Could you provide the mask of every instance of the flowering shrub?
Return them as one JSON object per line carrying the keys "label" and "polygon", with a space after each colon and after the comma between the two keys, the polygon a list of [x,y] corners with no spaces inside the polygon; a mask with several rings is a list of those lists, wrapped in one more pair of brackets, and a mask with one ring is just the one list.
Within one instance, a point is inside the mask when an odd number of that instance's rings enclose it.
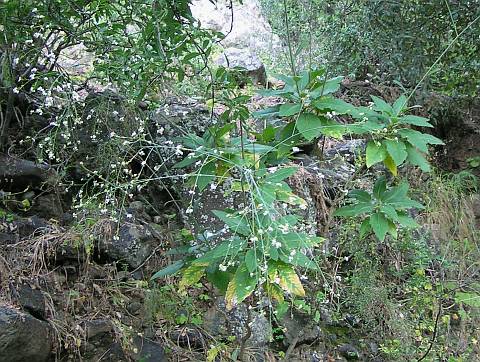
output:
{"label": "flowering shrub", "polygon": [[[209,185],[221,184],[229,180],[229,192],[240,194],[244,201],[238,209],[217,210],[213,212],[224,224],[229,233],[222,242],[211,250],[195,250],[194,255],[158,272],[153,279],[183,269],[180,285],[182,289],[198,282],[204,275],[226,294],[227,307],[231,308],[255,293],[259,298],[262,294],[282,302],[286,293],[291,296],[303,297],[305,292],[295,268],[318,269],[310,256],[316,247],[321,246],[324,238],[308,233],[298,211],[308,208],[306,201],[294,194],[286,181],[298,168],[287,165],[291,156],[298,147],[319,137],[341,137],[347,134],[362,134],[369,139],[366,149],[366,166],[370,167],[382,160],[393,176],[398,176],[398,169],[406,160],[428,172],[428,163],[421,152],[428,152],[427,144],[441,144],[440,139],[411,129],[407,125],[430,126],[427,119],[404,114],[408,99],[402,95],[392,106],[375,96],[370,107],[356,107],[332,95],[340,88],[341,77],[325,80],[323,71],[309,71],[293,77],[281,77],[286,86],[278,90],[262,90],[262,94],[283,97],[287,102],[255,113],[258,118],[278,117],[283,121],[279,126],[267,125],[260,134],[245,124],[248,115],[234,112],[231,108],[226,111],[229,115],[240,114],[238,118],[223,118],[228,121],[225,125],[212,127],[201,137],[190,135],[182,138],[182,142],[189,154],[175,167],[195,167],[189,185],[201,192]],[[336,215],[348,217],[366,215],[359,232],[363,236],[373,230],[378,239],[383,242],[387,233],[396,238],[398,227],[417,227],[416,222],[406,214],[409,208],[422,208],[421,204],[407,197],[408,185],[406,180],[388,189],[386,177],[377,179],[372,195],[362,190],[354,190],[349,195],[353,203],[337,210]],[[338,113],[354,119],[353,123],[343,124],[334,120]],[[242,99],[236,98],[231,107],[242,107]]]}

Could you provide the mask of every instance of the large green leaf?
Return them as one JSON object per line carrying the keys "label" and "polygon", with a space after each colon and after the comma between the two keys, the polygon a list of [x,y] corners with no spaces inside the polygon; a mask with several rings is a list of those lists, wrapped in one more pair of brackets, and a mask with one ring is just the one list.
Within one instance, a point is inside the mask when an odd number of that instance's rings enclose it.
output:
{"label": "large green leaf", "polygon": [[279,116],[286,117],[291,116],[297,114],[301,111],[302,107],[302,105],[297,103],[293,104],[288,103],[280,106],[279,111]]}
{"label": "large green leaf", "polygon": [[278,105],[275,106],[266,108],[258,111],[252,112],[252,116],[255,118],[260,119],[266,118],[273,117],[279,114],[279,110],[280,106]]}
{"label": "large green leaf", "polygon": [[351,112],[355,107],[352,105],[342,100],[331,97],[323,97],[313,102],[313,106],[319,110],[324,112],[329,110],[334,111],[339,114],[347,114]]}
{"label": "large green leaf", "polygon": [[383,175],[376,180],[376,181],[373,188],[373,194],[376,199],[382,199],[383,196],[386,191],[387,188],[386,179]]}
{"label": "large green leaf", "polygon": [[319,84],[310,94],[310,98],[314,99],[318,97],[323,96],[334,93],[340,89],[341,81],[342,83],[343,77],[339,76],[325,81],[326,82]]}
{"label": "large green leaf", "polygon": [[432,128],[433,126],[434,125],[430,124],[428,119],[426,118],[412,115],[409,115],[402,117],[399,119],[399,123],[413,125],[421,127],[428,127]]}
{"label": "large green leaf", "polygon": [[372,229],[371,225],[370,224],[370,218],[366,218],[362,223],[360,228],[359,235],[360,239],[363,239]]}
{"label": "large green leaf", "polygon": [[384,140],[383,143],[385,144],[387,151],[394,162],[395,162],[396,166],[400,166],[406,159],[408,155],[406,150],[406,146],[402,141],[396,140],[398,141],[390,140]]}
{"label": "large green leaf", "polygon": [[183,290],[187,287],[192,285],[198,282],[202,277],[205,273],[205,269],[207,268],[208,264],[209,263],[203,263],[201,264],[193,264],[186,268],[183,272],[182,278],[179,284],[179,290]]}
{"label": "large green leaf", "polygon": [[411,145],[417,148],[421,151],[425,153],[428,153],[428,144],[426,135],[422,133],[415,130],[409,129],[401,129],[397,132],[404,138],[406,138]]}
{"label": "large green leaf", "polygon": [[293,265],[297,267],[300,267],[312,270],[318,270],[318,267],[316,263],[300,252],[296,252],[296,254],[292,256],[281,255],[280,257],[282,261]]}
{"label": "large green leaf", "polygon": [[391,188],[387,191],[385,192],[381,198],[381,200],[387,203],[395,202],[396,201],[400,201],[406,198],[409,189],[409,185],[408,182],[404,181],[397,186]]}
{"label": "large green leaf", "polygon": [[183,266],[185,261],[179,260],[156,272],[151,278],[151,280],[153,280],[166,276],[174,274],[180,270]]}
{"label": "large green leaf", "polygon": [[407,151],[408,155],[407,160],[412,164],[416,166],[419,166],[422,171],[426,172],[430,172],[431,168],[429,163],[423,155],[423,154],[418,151],[415,147],[408,145],[407,147]]}
{"label": "large green leaf", "polygon": [[310,141],[319,136],[320,136],[322,123],[319,117],[314,114],[310,113],[302,113],[298,118],[296,124],[297,129],[302,135],[306,140]]}
{"label": "large green leaf", "polygon": [[393,109],[393,114],[396,116],[400,115],[406,107],[407,105],[407,98],[405,95],[401,95],[394,103],[392,107]]}
{"label": "large green leaf", "polygon": [[383,241],[389,229],[389,224],[388,220],[384,215],[383,213],[379,212],[375,213],[370,216],[370,224],[375,234],[380,241]]}
{"label": "large green leaf", "polygon": [[301,297],[305,297],[305,291],[298,276],[291,266],[277,261],[276,265],[280,282],[279,281],[280,287],[292,295],[295,295]]}
{"label": "large green leaf", "polygon": [[298,166],[293,166],[295,167],[287,167],[281,168],[270,174],[269,174],[265,177],[265,181],[275,183],[279,182],[293,175],[298,171]]}
{"label": "large green leaf", "polygon": [[200,191],[203,191],[206,187],[208,185],[213,181],[215,180],[216,176],[215,174],[216,170],[216,165],[215,161],[210,161],[203,165],[197,173],[193,177],[192,175],[193,180]]}
{"label": "large green leaf", "polygon": [[366,152],[366,163],[367,167],[370,167],[375,164],[384,161],[384,160],[387,156],[387,152],[384,144],[375,142],[376,141],[369,141],[367,145]]}
{"label": "large green leaf", "polygon": [[249,249],[245,255],[245,263],[249,272],[251,273],[255,272],[258,266],[257,263],[257,257],[255,249]]}
{"label": "large green leaf", "polygon": [[336,210],[335,209],[334,215],[337,216],[351,217],[360,215],[365,213],[369,213],[373,211],[374,207],[370,202],[366,203],[361,203],[344,206]]}
{"label": "large green leaf", "polygon": [[378,97],[372,95],[371,97],[374,103],[374,109],[378,111],[384,112],[389,114],[393,114],[394,112],[392,106],[387,103],[382,99]]}
{"label": "large green leaf", "polygon": [[393,206],[387,204],[383,204],[380,209],[380,211],[390,218],[392,220],[397,220],[398,218],[398,214],[396,210]]}
{"label": "large green leaf", "polygon": [[220,258],[224,258],[230,255],[236,254],[242,250],[246,244],[246,240],[241,238],[237,236],[235,236],[230,239],[219,244],[211,250],[207,252],[193,262],[193,264],[198,263],[202,263],[206,262],[210,263]]}
{"label": "large green leaf", "polygon": [[396,221],[401,225],[404,227],[411,228],[415,228],[419,227],[418,223],[412,218],[405,213],[403,212],[399,212]]}
{"label": "large green leaf", "polygon": [[363,190],[356,189],[349,192],[348,195],[351,198],[353,198],[359,201],[360,202],[364,202],[368,203],[371,201],[371,197],[369,193]]}

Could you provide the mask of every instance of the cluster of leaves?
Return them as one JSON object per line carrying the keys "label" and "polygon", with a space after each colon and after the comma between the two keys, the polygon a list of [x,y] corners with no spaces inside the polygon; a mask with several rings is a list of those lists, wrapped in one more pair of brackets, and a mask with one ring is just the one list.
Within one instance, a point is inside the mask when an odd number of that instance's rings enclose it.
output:
{"label": "cluster of leaves", "polygon": [[428,154],[428,145],[444,145],[442,141],[434,136],[407,127],[409,126],[426,127],[433,127],[426,118],[413,115],[402,115],[406,109],[407,99],[405,96],[401,96],[391,105],[387,103],[378,97],[372,96],[374,104],[373,111],[377,111],[377,115],[371,112],[368,115],[369,119],[375,118],[383,128],[375,130],[372,134],[372,140],[368,141],[366,152],[366,163],[368,168],[377,163],[383,162],[393,175],[397,176],[397,168],[406,161],[416,166],[419,166],[422,171],[426,172],[430,171],[430,166],[423,154]]}
{"label": "cluster of leaves", "polygon": [[363,237],[372,230],[380,241],[384,240],[387,233],[391,234],[396,239],[398,235],[397,228],[397,224],[409,228],[414,228],[419,225],[408,214],[407,210],[412,208],[423,209],[423,206],[418,202],[409,198],[407,195],[409,188],[408,183],[404,181],[397,186],[387,189],[386,179],[382,176],[375,183],[372,194],[362,190],[353,190],[349,192],[348,196],[351,202],[349,205],[336,210],[335,215],[340,216],[349,217],[366,215],[365,219],[362,223],[360,229],[360,237]]}

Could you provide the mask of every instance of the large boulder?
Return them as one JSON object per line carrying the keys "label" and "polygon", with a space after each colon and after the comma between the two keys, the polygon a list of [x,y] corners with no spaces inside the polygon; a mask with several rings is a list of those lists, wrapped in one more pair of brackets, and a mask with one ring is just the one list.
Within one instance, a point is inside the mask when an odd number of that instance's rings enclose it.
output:
{"label": "large boulder", "polygon": [[261,9],[260,4],[258,0],[244,0],[241,4],[237,1],[233,2],[233,9],[230,9],[230,1],[215,1],[215,4],[208,0],[193,0],[191,8],[193,16],[200,21],[201,25],[206,28],[221,32],[226,35],[225,39],[221,42],[225,47],[232,47],[247,48],[258,54],[266,54],[273,55],[279,53],[282,48],[281,41],[279,37],[273,33],[271,27],[263,15]]}
{"label": "large boulder", "polygon": [[261,85],[265,85],[267,77],[265,68],[259,57],[249,49],[231,47],[233,48],[227,48],[221,56],[217,60],[217,64],[230,68],[242,68],[247,76],[251,79],[254,84]]}
{"label": "large boulder", "polygon": [[41,362],[49,360],[53,347],[53,331],[48,323],[39,320],[30,315],[5,305],[0,306],[0,361],[19,362],[30,361]]}

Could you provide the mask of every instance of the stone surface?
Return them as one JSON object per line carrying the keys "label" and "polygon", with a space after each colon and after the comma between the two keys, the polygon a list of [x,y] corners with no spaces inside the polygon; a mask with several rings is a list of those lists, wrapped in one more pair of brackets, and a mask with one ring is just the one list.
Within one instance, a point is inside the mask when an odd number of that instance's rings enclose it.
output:
{"label": "stone surface", "polygon": [[293,314],[287,313],[282,319],[281,323],[285,330],[285,342],[288,347],[291,344],[296,340],[296,344],[298,345],[306,343],[311,343],[323,336],[321,329],[316,323],[314,323],[311,317],[306,315],[294,312]]}
{"label": "stone surface", "polygon": [[138,352],[133,355],[132,357],[134,361],[149,362],[167,362],[168,360],[163,349],[162,345],[158,343],[148,339],[139,337],[135,337],[133,342]]}
{"label": "stone surface", "polygon": [[[193,0],[191,8],[193,16],[201,22],[202,27],[221,32],[226,35],[225,39],[220,43],[226,47],[232,47],[247,48],[258,54],[263,53],[273,55],[278,53],[282,50],[281,42],[278,36],[273,33],[271,27],[263,16],[260,5],[258,0],[244,0],[241,5],[238,1],[233,1],[233,9],[229,8],[230,2],[223,0],[215,1],[215,5],[208,0]],[[233,11],[233,20],[232,17],[232,9]]]}
{"label": "stone surface", "polygon": [[30,237],[34,234],[39,234],[43,232],[47,232],[52,230],[52,226],[47,223],[47,221],[35,215],[27,218],[16,217],[10,221],[4,221],[0,222],[0,243],[11,244],[19,241],[25,238]]}
{"label": "stone surface", "polygon": [[53,332],[48,323],[39,320],[30,315],[4,305],[0,307],[0,361],[17,362],[31,361],[40,362],[47,361],[50,357],[53,346]]}
{"label": "stone surface", "polygon": [[37,318],[42,320],[46,319],[46,309],[45,298],[41,290],[32,288],[29,284],[22,284],[14,288],[15,287],[11,286],[11,292],[13,299],[17,301],[18,303],[23,309]]}
{"label": "stone surface", "polygon": [[247,341],[247,346],[261,349],[267,346],[272,336],[272,329],[269,320],[263,315],[254,311],[250,311],[251,314],[249,322],[247,305],[241,304],[229,311],[226,310],[224,298],[220,298],[216,300],[215,304],[206,314],[204,318],[204,323],[203,327],[213,336],[226,337],[232,335],[236,336],[239,340],[245,337],[248,332],[247,323],[249,323],[251,334]]}
{"label": "stone surface", "polygon": [[347,343],[345,343],[338,348],[339,353],[348,360],[357,360],[361,359],[361,354],[357,348],[351,344]]}
{"label": "stone surface", "polygon": [[264,64],[256,54],[249,49],[233,48],[227,48],[221,56],[215,61],[220,65],[229,68],[240,68],[244,69],[244,73],[251,79],[254,84],[262,85],[266,85],[267,76]]}
{"label": "stone surface", "polygon": [[117,226],[113,223],[106,223],[102,228],[104,232],[99,231],[99,236],[98,247],[101,257],[105,257],[108,260],[122,262],[134,269],[139,267],[153,251],[154,247],[158,245],[160,241],[159,236],[155,230],[148,225],[146,225],[123,222],[117,230]]}
{"label": "stone surface", "polygon": [[88,320],[81,324],[85,338],[87,342],[82,350],[82,360],[90,362],[104,361],[115,362],[125,362],[130,360],[125,354],[120,344],[116,340],[112,322],[107,319]]}

